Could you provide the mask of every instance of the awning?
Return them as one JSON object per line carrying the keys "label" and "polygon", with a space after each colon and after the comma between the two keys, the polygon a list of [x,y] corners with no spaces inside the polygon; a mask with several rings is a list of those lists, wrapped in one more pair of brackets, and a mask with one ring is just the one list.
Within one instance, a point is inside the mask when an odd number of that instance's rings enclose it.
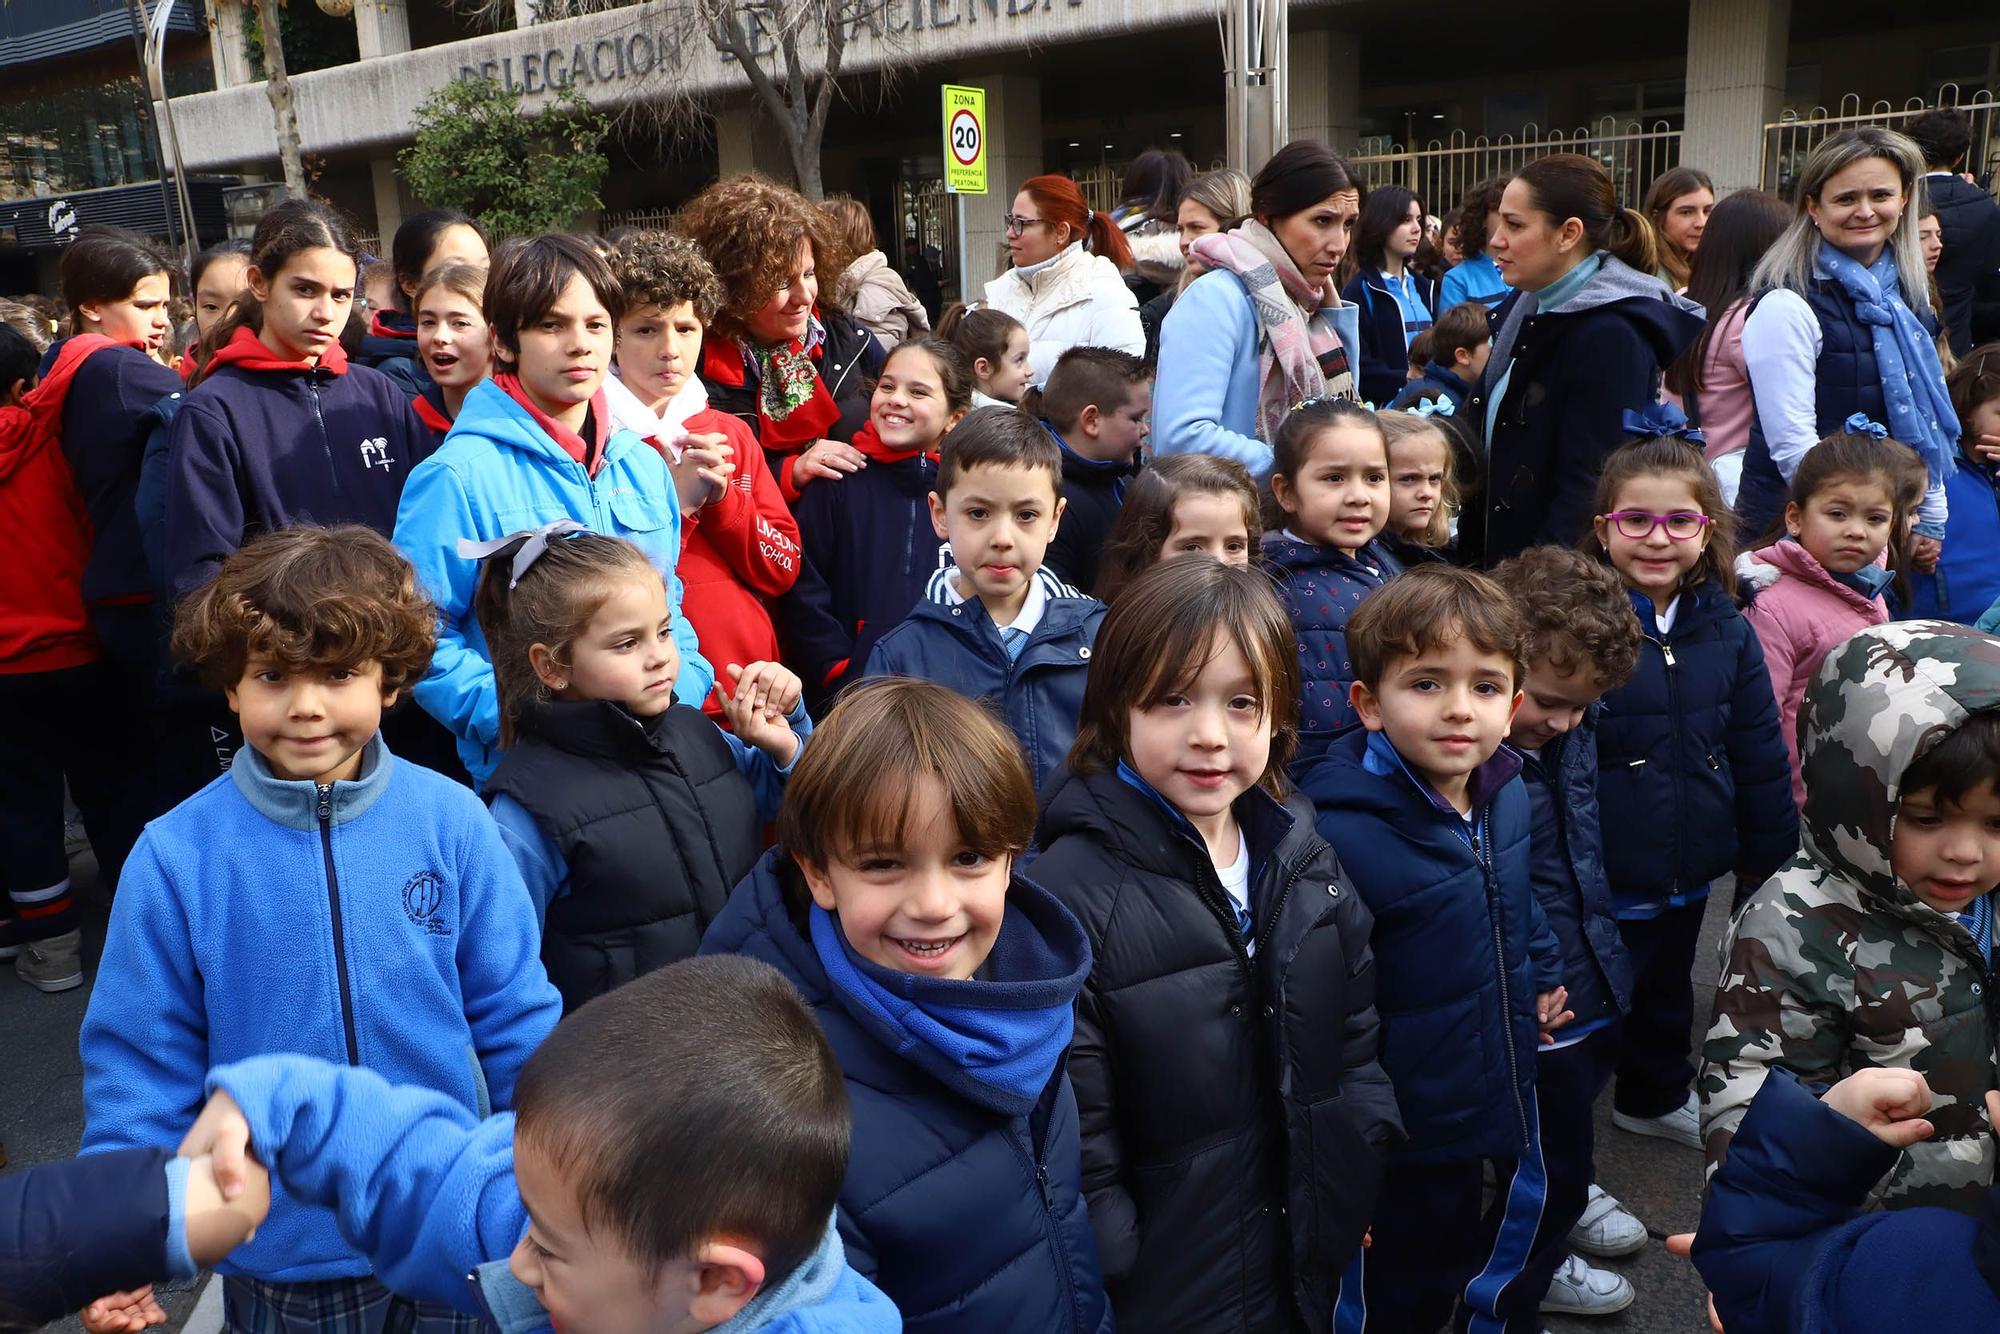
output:
{"label": "awning", "polygon": [[[67,244],[81,227],[96,224],[115,225],[176,244],[179,240],[180,224],[169,213],[160,181],[142,183],[0,202],[0,249],[53,250]],[[223,189],[240,183],[235,176],[202,176],[188,179],[198,243],[216,242],[227,236],[227,221],[222,200]]]}

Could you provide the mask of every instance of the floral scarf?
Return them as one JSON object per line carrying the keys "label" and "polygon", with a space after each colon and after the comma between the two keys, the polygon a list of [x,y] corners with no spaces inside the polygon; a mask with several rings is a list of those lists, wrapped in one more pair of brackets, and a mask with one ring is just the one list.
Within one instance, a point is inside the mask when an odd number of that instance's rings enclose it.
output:
{"label": "floral scarf", "polygon": [[1325,309],[1340,306],[1339,294],[1330,276],[1315,286],[1302,275],[1278,238],[1264,225],[1251,218],[1231,232],[1204,236],[1195,242],[1191,251],[1212,269],[1223,269],[1235,274],[1247,289],[1260,328],[1259,351],[1260,376],[1256,420],[1258,437],[1272,441],[1285,414],[1299,402],[1328,397],[1355,398],[1355,386],[1348,353]]}

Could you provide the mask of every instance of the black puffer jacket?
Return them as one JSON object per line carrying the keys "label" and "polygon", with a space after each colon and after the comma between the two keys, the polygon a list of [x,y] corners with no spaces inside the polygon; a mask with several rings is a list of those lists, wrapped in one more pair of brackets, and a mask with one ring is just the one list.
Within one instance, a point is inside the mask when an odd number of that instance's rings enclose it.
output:
{"label": "black puffer jacket", "polygon": [[1155,796],[1112,773],[1077,776],[1064,769],[1051,778],[1031,874],[1070,907],[1084,925],[1097,961],[1080,1000],[1070,1066],[1082,1128],[1083,1182],[1115,1315],[1124,1330],[1201,1332],[1327,1330],[1340,1269],[1351,1259],[1369,1221],[1385,1157],[1401,1135],[1390,1084],[1378,1062],[1370,915],[1313,826],[1311,806],[1299,798],[1283,806],[1257,791],[1236,806],[1252,854],[1257,950],[1249,956],[1199,836]]}

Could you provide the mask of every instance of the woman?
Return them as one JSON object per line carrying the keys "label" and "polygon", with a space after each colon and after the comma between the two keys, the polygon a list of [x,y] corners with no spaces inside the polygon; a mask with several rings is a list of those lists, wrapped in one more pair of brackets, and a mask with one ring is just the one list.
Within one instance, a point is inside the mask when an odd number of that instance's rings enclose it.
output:
{"label": "woman", "polygon": [[759,441],[789,503],[814,480],[843,478],[865,465],[865,457],[848,442],[868,420],[869,380],[880,368],[884,355],[872,334],[842,311],[820,301],[822,279],[837,280],[844,255],[824,212],[797,193],[754,175],[742,175],[713,183],[680,212],[677,228],[701,248],[723,285],[725,298],[704,336],[700,374],[712,407],[742,419]]}
{"label": "woman", "polygon": [[1134,263],[1124,235],[1106,216],[1091,211],[1074,181],[1056,174],[1029,178],[1015,198],[1005,228],[1013,268],[984,287],[988,302],[1021,322],[1030,332],[1030,359],[1039,388],[1064,351],[1073,346],[1107,346],[1136,355],[1144,353],[1145,341],[1135,298],[1120,274]]}
{"label": "woman", "polygon": [[1702,333],[1666,374],[1666,386],[1705,435],[1705,452],[1722,482],[1724,497],[1734,505],[1755,407],[1741,345],[1752,272],[1786,228],[1791,210],[1777,195],[1748,189],[1731,195],[1714,207],[1692,266],[1685,295],[1709,314]]}
{"label": "woman", "polygon": [[1930,487],[1920,507],[1912,563],[1925,572],[1935,567],[1946,520],[1944,480],[1954,470],[1958,434],[1935,345],[1938,328],[1927,299],[1928,281],[1919,248],[1912,193],[1924,170],[1923,157],[1907,137],[1884,128],[1862,127],[1835,134],[1813,149],[1800,176],[1793,223],[1757,266],[1742,342],[1756,407],[1736,507],[1745,532],[1759,532],[1772,523],[1782,508],[1790,477],[1806,451],[1857,412],[1887,427],[1890,436],[1916,450],[1929,471]]}
{"label": "woman", "polygon": [[1510,290],[1496,265],[1486,253],[1486,243],[1492,227],[1491,215],[1498,206],[1510,178],[1498,176],[1481,181],[1469,189],[1461,202],[1455,234],[1455,245],[1461,256],[1445,274],[1440,286],[1440,306],[1445,309],[1469,300],[1475,300],[1492,307],[1505,299]]}
{"label": "woman", "polygon": [[922,305],[877,245],[873,222],[865,206],[849,196],[835,196],[822,204],[845,253],[854,256],[839,278],[836,301],[874,335],[885,354],[907,338],[930,331],[930,321]]}
{"label": "woman", "polygon": [[1941,323],[1936,340],[1942,369],[1948,378],[1959,364],[1951,349],[1952,330],[1944,322],[1944,302],[1936,275],[1944,247],[1941,221],[1933,205],[1928,186],[1920,195],[1918,238],[1920,252],[1927,276],[1927,296],[1933,313]]}
{"label": "woman", "polygon": [[1146,361],[1157,362],[1161,325],[1181,291],[1207,268],[1189,253],[1191,245],[1202,236],[1234,229],[1250,211],[1250,182],[1247,176],[1231,168],[1205,173],[1190,183],[1181,197],[1175,219],[1179,250],[1184,265],[1175,284],[1140,307],[1140,319],[1146,335]]}
{"label": "woman", "polygon": [[1276,426],[1293,405],[1311,398],[1356,395],[1351,358],[1359,340],[1357,308],[1342,303],[1333,276],[1346,253],[1362,201],[1361,181],[1349,162],[1322,143],[1299,139],[1278,150],[1261,168],[1251,185],[1251,215],[1237,229],[1195,240],[1190,255],[1211,269],[1187,287],[1163,323],[1154,407],[1156,453],[1201,452],[1235,460],[1260,477],[1269,473]]}
{"label": "woman", "polygon": [[1655,179],[1644,200],[1643,210],[1655,231],[1658,250],[1657,275],[1677,292],[1687,288],[1692,257],[1696,254],[1716,201],[1712,178],[1696,168],[1682,166],[1671,169]]}
{"label": "woman", "polygon": [[1484,429],[1488,461],[1486,493],[1461,516],[1460,555],[1492,566],[1533,544],[1575,544],[1589,524],[1597,478],[1605,457],[1628,437],[1623,414],[1654,403],[1663,369],[1678,359],[1702,329],[1702,311],[1651,274],[1656,259],[1650,226],[1641,214],[1618,206],[1612,181],[1600,163],[1577,154],[1557,154],[1531,162],[1505,185],[1486,248],[1514,293],[1495,311],[1495,333],[1488,365],[1465,408]]}
{"label": "woman", "polygon": [[1194,174],[1188,159],[1178,150],[1148,149],[1131,162],[1124,179],[1120,204],[1111,212],[1111,219],[1124,235],[1133,255],[1133,264],[1125,276],[1128,285],[1142,304],[1173,288],[1183,271],[1186,256],[1176,244],[1176,209]]}
{"label": "woman", "polygon": [[1411,264],[1423,238],[1424,216],[1419,196],[1403,186],[1388,185],[1371,191],[1359,218],[1354,245],[1348,254],[1356,269],[1340,294],[1343,301],[1360,307],[1359,377],[1361,397],[1370,402],[1387,406],[1398,394],[1408,379],[1409,344],[1432,325],[1438,306],[1438,284],[1413,271]]}

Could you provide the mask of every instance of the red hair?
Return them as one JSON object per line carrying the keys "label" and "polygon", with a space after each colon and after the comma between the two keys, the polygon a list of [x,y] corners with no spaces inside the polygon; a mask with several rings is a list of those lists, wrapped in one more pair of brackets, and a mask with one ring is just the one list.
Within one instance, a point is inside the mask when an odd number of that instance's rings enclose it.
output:
{"label": "red hair", "polygon": [[1021,187],[1021,191],[1033,199],[1043,220],[1051,226],[1067,225],[1073,237],[1086,237],[1091,252],[1106,257],[1122,271],[1131,268],[1135,262],[1123,232],[1104,214],[1090,210],[1078,186],[1067,176],[1050,174],[1029,178]]}

